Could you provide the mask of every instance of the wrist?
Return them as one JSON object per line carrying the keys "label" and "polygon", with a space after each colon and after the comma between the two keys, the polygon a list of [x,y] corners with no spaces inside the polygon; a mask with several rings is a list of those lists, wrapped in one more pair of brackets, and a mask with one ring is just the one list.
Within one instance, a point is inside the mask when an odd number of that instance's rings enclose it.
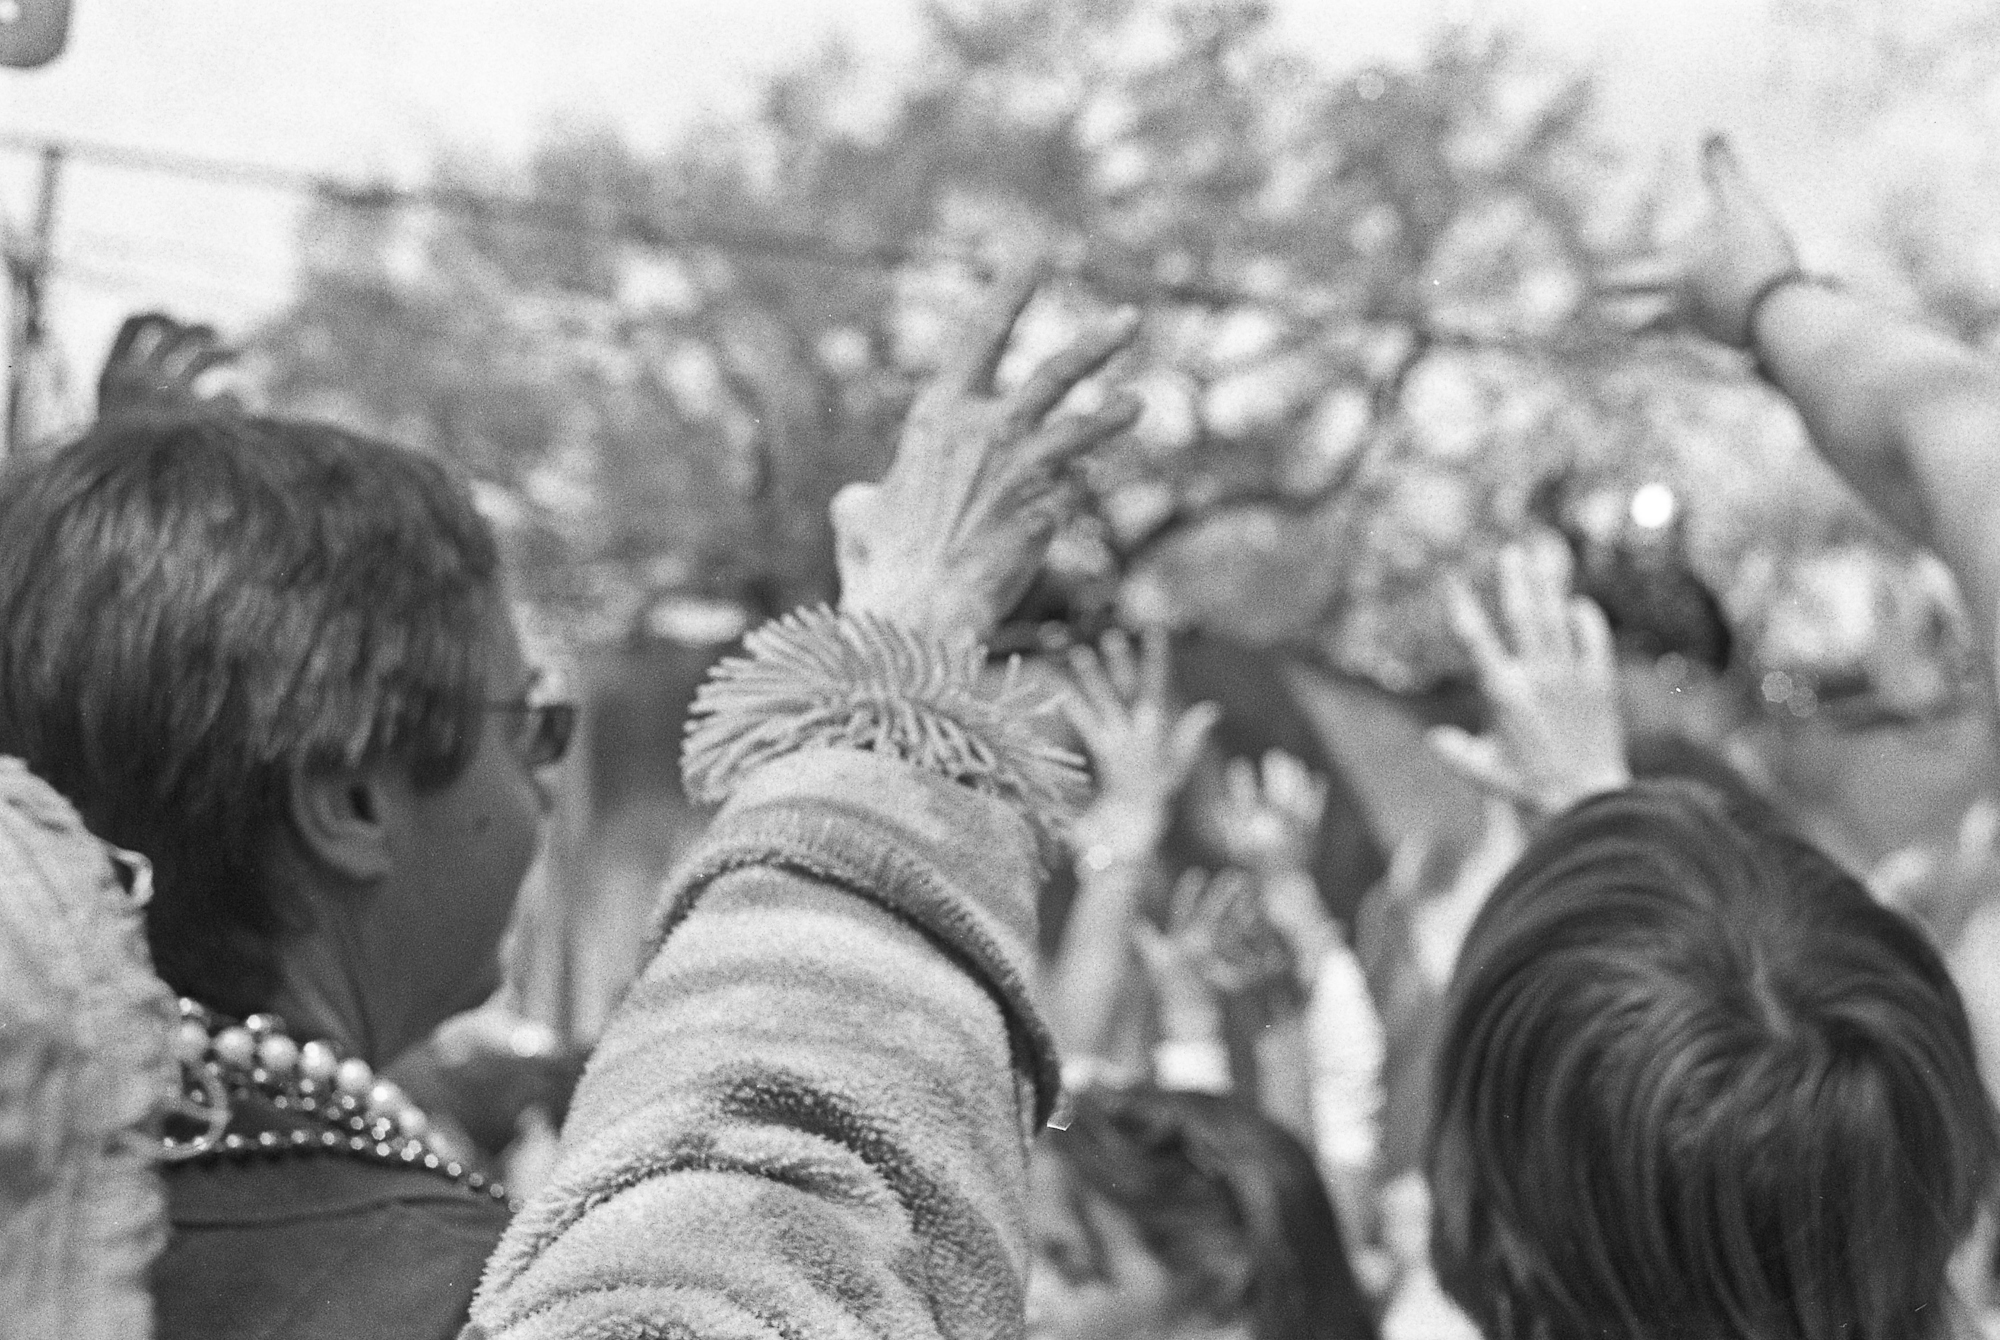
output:
{"label": "wrist", "polygon": [[903,579],[876,585],[863,579],[850,584],[844,577],[839,609],[842,614],[871,616],[925,636],[948,642],[983,642],[992,621],[984,616],[976,603],[941,595],[942,583],[922,584]]}
{"label": "wrist", "polygon": [[1151,863],[1165,832],[1164,808],[1145,801],[1103,795],[1071,823],[1071,842],[1079,867],[1086,873],[1101,874]]}
{"label": "wrist", "polygon": [[728,801],[745,778],[778,759],[818,749],[844,749],[884,755],[1019,806],[1040,835],[1053,840],[1087,796],[1087,779],[1071,755],[1050,745],[1028,722],[1040,696],[1017,682],[990,683],[976,641],[930,636],[873,611],[836,613],[823,606],[800,609],[750,631],[741,653],[714,666],[691,707],[682,752],[682,782],[689,797],[708,804]]}

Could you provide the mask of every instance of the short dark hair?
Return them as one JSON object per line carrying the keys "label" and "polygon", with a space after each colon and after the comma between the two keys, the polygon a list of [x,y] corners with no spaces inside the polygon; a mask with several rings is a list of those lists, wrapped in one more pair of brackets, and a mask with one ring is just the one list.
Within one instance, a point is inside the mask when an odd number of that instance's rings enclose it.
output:
{"label": "short dark hair", "polygon": [[465,487],[429,458],[321,424],[211,412],[104,421],[58,453],[12,467],[0,484],[0,753],[17,755],[73,802],[98,836],[148,855],[157,870],[147,929],[157,969],[173,988],[235,1014],[263,1006],[275,984],[273,942],[298,916],[275,904],[262,876],[262,849],[282,825],[289,771],[405,759],[417,786],[436,787],[458,775],[476,742],[488,658],[483,636],[500,590],[496,541]]}
{"label": "short dark hair", "polygon": [[1924,936],[1825,856],[1760,813],[1697,783],[1658,780],[1584,803],[1542,832],[1500,884],[1469,932],[1447,1001],[1430,1156],[1437,1215],[1432,1250],[1443,1286],[1492,1340],[1686,1336],[1882,1340],[1944,1331],[1946,1263],[1991,1185],[1996,1149],[1994,1113],[1979,1078],[1966,1012],[1942,962]]}
{"label": "short dark hair", "polygon": [[1084,1188],[1127,1216],[1148,1248],[1185,1290],[1191,1304],[1223,1316],[1241,1315],[1255,1340],[1374,1340],[1375,1328],[1345,1252],[1338,1221],[1307,1150],[1295,1137],[1239,1098],[1141,1087],[1085,1089],[1076,1095],[1068,1127],[1043,1138]]}

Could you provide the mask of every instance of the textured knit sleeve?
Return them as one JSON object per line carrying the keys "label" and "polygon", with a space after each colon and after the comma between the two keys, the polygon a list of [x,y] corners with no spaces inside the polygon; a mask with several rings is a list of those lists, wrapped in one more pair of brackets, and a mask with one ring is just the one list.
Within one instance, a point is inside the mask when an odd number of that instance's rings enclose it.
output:
{"label": "textured knit sleeve", "polygon": [[553,1183],[517,1217],[489,1266],[473,1309],[475,1328],[498,1340],[564,1336],[1019,1336],[1027,1259],[1023,1178],[1027,1143],[1055,1096],[1054,1050],[1027,994],[1039,865],[1035,835],[1016,807],[892,759],[849,749],[814,749],[766,765],[739,787],[700,847],[667,886],[661,945],[605,1034],[575,1097]]}
{"label": "textured knit sleeve", "polygon": [[152,1161],[148,1121],[174,1093],[174,997],[152,972],[137,904],[122,887],[109,857],[69,804],[11,758],[0,760],[0,1301],[0,1335],[142,1340],[153,1333],[146,1279],[168,1231],[163,1195]]}

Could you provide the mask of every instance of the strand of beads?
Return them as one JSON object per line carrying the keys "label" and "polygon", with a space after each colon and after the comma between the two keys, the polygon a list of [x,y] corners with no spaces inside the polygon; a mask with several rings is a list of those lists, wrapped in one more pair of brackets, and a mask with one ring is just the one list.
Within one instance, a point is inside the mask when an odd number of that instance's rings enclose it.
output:
{"label": "strand of beads", "polygon": [[236,1024],[225,1020],[197,1002],[182,997],[177,1051],[184,1066],[218,1081],[234,1100],[260,1097],[274,1109],[314,1122],[321,1129],[265,1130],[252,1135],[232,1131],[193,1156],[296,1152],[337,1152],[392,1166],[419,1168],[506,1203],[506,1187],[435,1146],[427,1116],[394,1082],[378,1077],[365,1060],[343,1056],[327,1041],[295,1042],[275,1014],[254,1014]]}

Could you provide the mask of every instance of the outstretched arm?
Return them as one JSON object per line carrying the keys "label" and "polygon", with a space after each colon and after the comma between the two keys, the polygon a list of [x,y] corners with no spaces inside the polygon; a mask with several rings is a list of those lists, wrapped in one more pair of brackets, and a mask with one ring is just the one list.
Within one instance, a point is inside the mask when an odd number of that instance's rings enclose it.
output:
{"label": "outstretched arm", "polygon": [[1957,574],[1989,657],[2000,610],[2000,364],[1922,325],[1836,289],[1793,282],[1775,291],[1759,308],[1753,339],[1773,383],[1795,403],[1821,453],[1868,501],[1913,538],[1935,550]]}
{"label": "outstretched arm", "polygon": [[1078,893],[1047,980],[1047,996],[1053,1021],[1071,1062],[1111,1061],[1112,1041],[1122,1014],[1135,1002],[1131,934],[1161,873],[1157,856],[1176,799],[1184,788],[1219,714],[1210,703],[1177,710],[1169,688],[1169,648],[1164,631],[1147,632],[1136,658],[1123,632],[1109,633],[1099,651],[1077,648],[1071,656],[1073,683],[1063,705],[1091,760],[1098,791],[1072,828]]}
{"label": "outstretched arm", "polygon": [[1054,412],[1068,389],[1103,364],[1131,334],[1126,322],[1058,357],[1015,393],[996,394],[990,377],[1026,292],[1014,293],[914,409],[888,476],[843,494],[836,506],[843,608],[808,612],[758,630],[702,691],[682,764],[691,794],[727,802],[708,835],[668,885],[658,950],[607,1030],[574,1099],[554,1180],[518,1215],[485,1274],[470,1333],[514,1340],[582,1335],[1018,1337],[1025,1293],[1025,1147],[1056,1099],[1055,1049],[1029,994],[1041,854],[1054,813],[1082,782],[1078,769],[1024,726],[1021,693],[984,687],[978,643],[1030,578],[1065,503],[1067,465],[1133,417],[1127,401],[1074,417]]}
{"label": "outstretched arm", "polygon": [[663,942],[599,1042],[566,1122],[555,1177],[516,1217],[489,1266],[472,1315],[494,1340],[539,1340],[587,1334],[877,1336],[1018,1335],[1028,1260],[1023,1182],[1026,1144],[1054,1092],[1053,1049],[1030,1002],[1036,841],[1009,804],[866,751],[821,749],[777,759],[745,781],[668,891]]}
{"label": "outstretched arm", "polygon": [[1727,142],[1717,136],[1704,147],[1704,176],[1709,210],[1689,245],[1613,287],[1658,292],[1668,300],[1670,312],[1712,339],[1752,352],[1772,384],[1793,402],[1819,451],[1868,503],[1915,539],[1935,549],[1956,572],[1990,655],[2000,599],[2000,363],[1902,314],[1801,273],[1790,234],[1745,176]]}

